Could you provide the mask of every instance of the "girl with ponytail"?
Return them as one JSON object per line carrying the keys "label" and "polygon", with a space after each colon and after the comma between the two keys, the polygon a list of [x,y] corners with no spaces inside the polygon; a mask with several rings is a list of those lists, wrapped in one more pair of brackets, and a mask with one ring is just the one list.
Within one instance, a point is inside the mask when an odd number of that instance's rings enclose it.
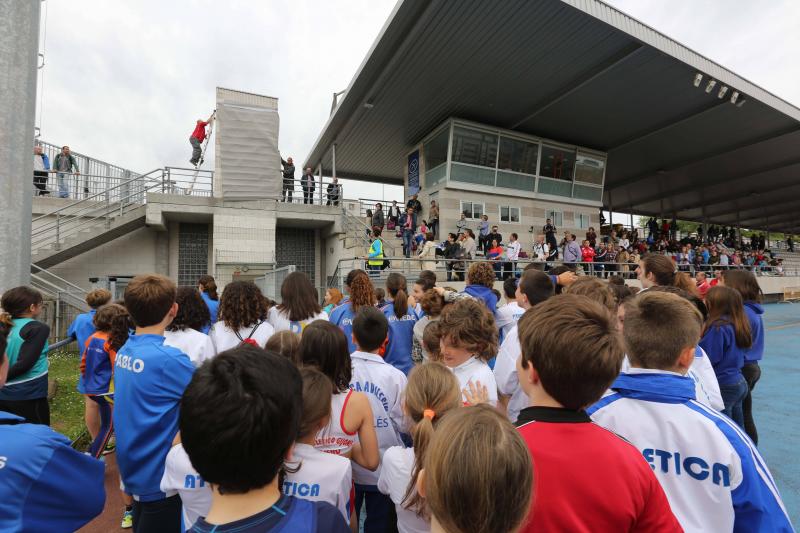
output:
{"label": "girl with ponytail", "polygon": [[384,357],[385,361],[402,371],[407,375],[413,366],[412,358],[414,327],[418,319],[413,307],[409,306],[409,301],[406,278],[397,272],[389,274],[386,282],[387,304],[381,308],[389,323],[388,342]]}
{"label": "girl with ponytail", "polygon": [[6,384],[0,391],[0,410],[23,417],[30,423],[50,425],[50,413],[47,399],[48,383],[48,363],[47,356],[48,348],[49,326],[36,320],[43,308],[41,294],[31,287],[21,286],[9,290],[4,293],[0,302],[3,312],[0,317],[3,327],[9,329],[6,351],[9,369]]}
{"label": "girl with ponytail", "polygon": [[673,286],[683,290],[695,296],[699,295],[696,285],[690,277],[685,273],[679,271],[675,262],[667,256],[653,253],[647,255],[639,261],[639,265],[636,270],[637,276],[641,283],[644,290],[653,286]]}
{"label": "girl with ponytail", "polygon": [[343,300],[340,305],[333,310],[329,318],[330,322],[342,329],[346,337],[348,345],[348,349],[350,353],[356,352],[356,348],[352,338],[352,322],[359,309],[364,306],[371,306],[375,305],[375,289],[367,273],[359,269],[357,269],[349,272],[345,280],[345,287],[346,291],[349,295],[348,299]]}
{"label": "girl with ponytail", "polygon": [[217,293],[217,287],[214,277],[210,275],[202,275],[198,281],[198,287],[202,297],[209,310],[210,316],[210,321],[202,327],[201,332],[207,334],[213,324],[217,322],[219,303],[219,297]]}
{"label": "girl with ponytail", "polygon": [[413,448],[391,447],[384,453],[378,487],[380,491],[390,497],[396,506],[399,533],[424,532],[430,531],[430,518],[426,513],[424,500],[416,491],[416,480],[423,464],[425,453],[442,416],[462,405],[461,396],[458,381],[450,370],[440,363],[430,362],[416,367],[411,371],[404,395],[404,413],[413,425],[411,429]]}

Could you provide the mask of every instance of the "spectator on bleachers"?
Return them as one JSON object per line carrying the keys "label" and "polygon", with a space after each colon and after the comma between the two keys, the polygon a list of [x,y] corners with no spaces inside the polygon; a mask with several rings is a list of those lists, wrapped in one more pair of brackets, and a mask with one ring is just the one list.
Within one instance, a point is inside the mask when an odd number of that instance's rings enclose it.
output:
{"label": "spectator on bleachers", "polygon": [[411,197],[407,203],[405,207],[413,209],[415,216],[418,216],[422,214],[422,206],[418,199],[418,195],[416,193],[411,195]]}
{"label": "spectator on bleachers", "polygon": [[384,213],[382,207],[382,205],[379,201],[375,206],[375,211],[373,212],[371,227],[377,227],[383,230],[385,223]]}
{"label": "spectator on bleachers", "polygon": [[436,237],[438,233],[439,219],[439,208],[436,200],[431,200],[429,211],[428,219],[430,232]]}
{"label": "spectator on bleachers", "polygon": [[339,206],[339,202],[342,195],[342,191],[341,186],[338,182],[338,178],[335,176],[332,178],[332,182],[327,185],[327,205]]}
{"label": "spectator on bleachers", "polygon": [[57,173],[57,180],[59,192],[58,195],[59,198],[65,198],[69,197],[68,174],[73,173],[76,175],[80,175],[79,169],[75,157],[71,154],[69,146],[63,146],[61,152],[54,157],[53,168]]}
{"label": "spectator on bleachers", "polygon": [[547,218],[545,224],[542,229],[542,231],[545,235],[546,241],[550,247],[550,249],[557,247],[557,243],[555,235],[557,231],[557,229],[550,218]]}
{"label": "spectator on bleachers", "polygon": [[466,230],[467,226],[466,216],[464,212],[462,212],[459,219],[456,223],[456,232],[459,236],[463,234]]}
{"label": "spectator on bleachers", "polygon": [[590,227],[586,233],[586,240],[589,241],[590,246],[593,248],[596,246],[597,236],[597,235],[594,228]]}
{"label": "spectator on bleachers", "polygon": [[547,260],[549,253],[549,245],[545,242],[545,238],[543,234],[540,234],[537,238],[533,245],[533,260],[536,262],[543,262]]}
{"label": "spectator on bleachers", "polygon": [[487,237],[489,234],[489,228],[488,215],[484,214],[481,218],[481,220],[478,225],[479,234],[478,235],[478,243],[481,250],[485,252],[488,244],[486,241]]}
{"label": "spectator on bleachers", "polygon": [[303,191],[304,204],[314,204],[313,196],[315,191],[315,181],[312,169],[311,167],[307,167],[301,179],[301,187]]}
{"label": "spectator on bleachers", "polygon": [[281,158],[281,162],[283,167],[282,173],[283,177],[282,190],[282,201],[286,202],[288,196],[288,202],[292,203],[293,197],[295,171],[295,167],[292,157],[288,157],[286,161]]}

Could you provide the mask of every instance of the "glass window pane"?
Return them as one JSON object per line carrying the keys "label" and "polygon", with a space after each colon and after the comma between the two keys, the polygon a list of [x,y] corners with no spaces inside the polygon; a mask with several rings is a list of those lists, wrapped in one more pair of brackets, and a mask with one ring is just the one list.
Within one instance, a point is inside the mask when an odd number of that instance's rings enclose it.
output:
{"label": "glass window pane", "polygon": [[533,192],[535,187],[535,180],[534,176],[531,176],[502,171],[498,170],[496,187],[501,187],[515,189],[529,192]]}
{"label": "glass window pane", "polygon": [[496,167],[497,144],[497,135],[474,130],[462,127],[455,127],[453,138],[453,161],[494,168]]}
{"label": "glass window pane", "polygon": [[520,221],[519,208],[510,208],[509,213],[510,218],[510,222],[518,222]]}
{"label": "glass window pane", "polygon": [[572,181],[575,161],[575,151],[544,145],[542,149],[542,157],[540,175],[546,177]]}
{"label": "glass window pane", "polygon": [[560,228],[563,224],[563,216],[562,212],[553,210],[547,210],[546,213],[546,218],[550,219],[553,224],[556,228]]}
{"label": "glass window pane", "polygon": [[500,209],[500,220],[503,222],[508,222],[509,220],[509,208],[507,207],[501,206]]}
{"label": "glass window pane", "polygon": [[425,174],[425,186],[429,188],[439,183],[445,179],[446,175],[447,168],[446,164],[440,164],[439,166],[433,169],[429,170],[426,167]]}
{"label": "glass window pane", "polygon": [[571,197],[572,193],[572,183],[567,181],[543,178],[539,178],[538,185],[538,192],[544,194]]}
{"label": "glass window pane", "polygon": [[424,144],[423,149],[425,160],[425,166],[426,170],[433,169],[447,161],[447,157],[449,133],[449,128],[445,128],[438,134]]}
{"label": "glass window pane", "polygon": [[491,186],[495,186],[495,170],[491,169],[468,166],[454,163],[451,166],[451,170],[450,181],[456,181]]}
{"label": "glass window pane", "polygon": [[535,175],[538,155],[538,145],[536,144],[508,138],[501,136],[499,153],[498,168],[502,170],[508,170],[528,174]]}
{"label": "glass window pane", "polygon": [[605,161],[596,157],[583,154],[578,154],[576,163],[575,180],[578,181],[600,185],[603,183],[603,176]]}
{"label": "glass window pane", "polygon": [[603,189],[599,187],[588,186],[575,183],[573,194],[573,198],[579,199],[596,201],[600,201],[602,198]]}

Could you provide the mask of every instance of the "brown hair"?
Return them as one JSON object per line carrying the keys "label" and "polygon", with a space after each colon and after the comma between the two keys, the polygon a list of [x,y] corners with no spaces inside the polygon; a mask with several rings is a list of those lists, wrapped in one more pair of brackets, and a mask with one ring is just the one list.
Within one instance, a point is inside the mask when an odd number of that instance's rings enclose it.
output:
{"label": "brown hair", "polygon": [[11,319],[16,318],[28,312],[31,306],[41,304],[43,300],[41,293],[37,290],[28,286],[19,286],[3,292],[0,302],[0,307],[2,307],[5,316],[3,321],[7,324],[11,325]]}
{"label": "brown hair", "polygon": [[263,322],[266,318],[269,307],[269,302],[254,283],[249,281],[234,281],[226,285],[221,297],[218,313],[218,318],[229,328],[234,331],[247,327],[251,327],[258,323]]}
{"label": "brown hair", "polygon": [[304,438],[318,430],[322,420],[331,416],[331,402],[333,391],[333,386],[329,379],[320,371],[312,367],[302,367],[300,371],[303,383],[302,398],[302,416],[298,433],[298,439]]}
{"label": "brown hair", "polygon": [[330,302],[335,306],[339,304],[343,298],[343,295],[339,289],[334,287],[326,289],[331,295]]}
{"label": "brown hair", "polygon": [[445,304],[443,296],[433,289],[427,289],[424,293],[420,301],[420,305],[426,316],[435,317],[440,315]]}
{"label": "brown hair", "polygon": [[518,284],[520,290],[527,298],[531,306],[536,305],[546,300],[554,295],[554,287],[549,275],[539,270],[531,269],[523,272]]}
{"label": "brown hair", "polygon": [[467,275],[467,284],[474,285],[481,285],[492,289],[496,278],[496,274],[491,264],[487,262],[479,262],[477,263],[473,263],[469,268]]}
{"label": "brown hair", "polygon": [[125,306],[137,327],[146,327],[158,324],[165,318],[176,301],[177,288],[174,282],[167,277],[155,274],[147,274],[134,277],[125,288],[124,295]]}
{"label": "brown hair", "polygon": [[440,350],[441,332],[442,334],[441,325],[438,319],[430,322],[425,326],[423,332],[422,343],[424,347],[428,352],[430,361],[438,361],[441,359]]}
{"label": "brown hair", "polygon": [[651,253],[644,256],[641,260],[644,270],[643,274],[646,275],[652,273],[655,281],[655,285],[668,286],[675,286],[697,296],[698,292],[696,285],[688,275],[688,274],[678,271],[676,264],[672,259],[664,255]]}
{"label": "brown hair", "polygon": [[573,294],[587,297],[601,304],[614,313],[617,309],[617,301],[613,293],[608,284],[593,276],[584,276],[577,279],[571,284],[564,289],[563,294]]}
{"label": "brown hair", "polygon": [[338,327],[330,322],[323,320],[315,320],[306,326],[303,331],[298,350],[298,357],[303,365],[315,366],[330,379],[336,392],[343,392],[348,390],[352,375],[352,365],[347,340],[343,331]]}
{"label": "brown hair", "polygon": [[401,274],[396,272],[391,272],[387,278],[386,283],[386,290],[393,300],[393,310],[396,318],[401,319],[408,313],[408,304],[407,281],[405,277]]}
{"label": "brown hair", "polygon": [[111,300],[112,296],[111,292],[105,289],[93,289],[87,293],[85,300],[86,302],[92,309],[96,309],[106,304]]}
{"label": "brown hair", "polygon": [[718,328],[723,325],[727,324],[732,326],[735,332],[736,343],[739,348],[746,349],[752,347],[752,334],[749,321],[744,310],[742,297],[739,292],[729,287],[717,285],[707,291],[705,302],[708,309],[708,315],[703,334],[713,327]]}
{"label": "brown hair", "polygon": [[535,306],[527,311],[518,321],[518,331],[523,368],[533,365],[539,375],[543,388],[554,399],[568,409],[583,409],[598,400],[619,374],[624,354],[622,342],[617,330],[616,319],[607,308],[585,296],[563,293]]}
{"label": "brown hair", "polygon": [[669,292],[647,290],[625,302],[625,325],[623,333],[627,354],[631,362],[639,367],[666,370],[674,367],[681,352],[688,347],[696,345],[699,340],[702,326],[702,316],[699,310],[687,299]]}
{"label": "brown hair", "polygon": [[430,362],[414,367],[410,373],[404,393],[405,414],[414,422],[411,432],[415,460],[411,478],[402,501],[405,508],[413,510],[421,517],[424,511],[424,499],[416,492],[416,480],[423,465],[425,453],[441,417],[449,411],[462,405],[461,393],[458,378],[442,363]]}
{"label": "brown hair", "polygon": [[209,275],[201,275],[198,281],[198,285],[202,287],[204,291],[209,297],[211,299],[215,301],[219,299],[217,292],[217,288],[215,280],[213,276]]}
{"label": "brown hair", "polygon": [[109,334],[109,344],[114,351],[119,350],[129,337],[129,332],[131,325],[130,315],[124,306],[116,304],[109,304],[100,308],[96,313],[93,319],[93,323],[97,331],[103,332]]}
{"label": "brown hair", "polygon": [[284,280],[281,286],[281,293],[282,303],[277,306],[277,310],[286,312],[289,321],[298,321],[305,320],[319,314],[322,309],[318,301],[318,295],[316,290],[306,274],[302,272],[291,272]]}
{"label": "brown hair", "polygon": [[444,530],[463,533],[508,532],[515,531],[527,516],[532,499],[534,468],[529,451],[520,434],[504,416],[490,406],[484,404],[450,411],[439,424],[425,454],[423,475],[427,505]]}
{"label": "brown hair", "polygon": [[264,349],[281,355],[297,365],[300,363],[299,353],[300,337],[291,331],[287,330],[282,330],[272,335],[267,341]]}
{"label": "brown hair", "polygon": [[167,326],[167,331],[182,331],[188,328],[198,330],[209,324],[211,319],[209,310],[196,287],[178,287],[176,295],[176,302],[178,305],[178,310],[176,315],[172,322]]}
{"label": "brown hair", "polygon": [[744,302],[755,302],[760,303],[763,299],[763,292],[758,283],[755,276],[751,272],[736,270],[727,270],[722,272],[724,285],[738,291],[741,295]]}
{"label": "brown hair", "polygon": [[473,298],[462,298],[444,307],[440,320],[440,326],[442,330],[442,338],[454,346],[461,347],[472,352],[482,360],[487,361],[497,354],[498,344],[498,331],[493,315],[482,302]]}
{"label": "brown hair", "polygon": [[[356,270],[348,274],[348,280],[347,284],[349,288],[350,298],[350,302],[353,312],[357,312],[362,306],[373,306],[375,302],[375,296],[374,287],[369,277],[364,271]],[[349,276],[355,272],[351,280]]]}

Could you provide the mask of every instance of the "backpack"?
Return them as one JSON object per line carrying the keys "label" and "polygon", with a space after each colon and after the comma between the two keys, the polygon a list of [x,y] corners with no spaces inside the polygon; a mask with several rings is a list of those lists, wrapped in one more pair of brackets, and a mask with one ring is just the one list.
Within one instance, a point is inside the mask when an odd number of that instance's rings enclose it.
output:
{"label": "backpack", "polygon": [[252,338],[253,335],[264,321],[262,320],[256,324],[246,338],[242,338],[238,331],[234,332],[237,337],[240,341],[239,347],[246,345],[250,345],[256,347],[262,348],[255,339]]}

